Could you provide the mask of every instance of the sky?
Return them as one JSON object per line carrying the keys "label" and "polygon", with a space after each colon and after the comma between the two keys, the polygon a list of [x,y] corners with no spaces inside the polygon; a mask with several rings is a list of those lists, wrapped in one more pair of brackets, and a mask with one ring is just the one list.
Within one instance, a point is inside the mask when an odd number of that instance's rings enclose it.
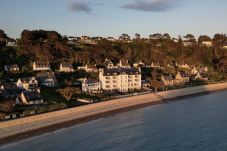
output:
{"label": "sky", "polygon": [[83,35],[94,36],[111,36],[118,37],[121,33],[126,33],[133,37],[135,33],[140,33],[142,37],[147,37],[151,34],[156,33],[168,33],[172,36],[175,37],[189,33],[193,34],[196,36],[207,34],[206,35],[212,36],[216,33],[226,33],[227,25],[227,0],[1,0],[0,7],[0,29],[4,30],[7,35],[14,38],[18,38],[24,29],[33,30],[43,29],[44,30],[54,30],[59,32],[60,34],[70,36],[79,36]]}

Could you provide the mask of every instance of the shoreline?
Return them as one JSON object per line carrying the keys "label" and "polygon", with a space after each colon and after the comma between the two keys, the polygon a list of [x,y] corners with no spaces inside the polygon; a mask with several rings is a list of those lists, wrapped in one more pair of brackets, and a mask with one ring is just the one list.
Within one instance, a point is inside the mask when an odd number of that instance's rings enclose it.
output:
{"label": "shoreline", "polygon": [[[142,108],[154,105],[166,103],[174,101],[179,101],[184,98],[190,97],[194,97],[199,95],[203,95],[227,90],[227,83],[221,83],[219,84],[215,84],[203,86],[193,87],[181,89],[166,91],[157,93],[157,95],[153,93],[151,94],[145,94],[145,95],[129,97],[105,102],[98,103],[80,107],[47,113],[41,115],[37,115],[11,121],[0,122],[0,144],[1,146],[22,140],[59,130],[65,128],[73,127],[73,126],[84,123],[99,119],[99,118],[111,116],[120,113]],[[77,113],[86,113],[82,116]],[[32,124],[36,125],[31,128]],[[9,135],[8,132],[12,132]],[[41,123],[44,122],[45,124]]]}

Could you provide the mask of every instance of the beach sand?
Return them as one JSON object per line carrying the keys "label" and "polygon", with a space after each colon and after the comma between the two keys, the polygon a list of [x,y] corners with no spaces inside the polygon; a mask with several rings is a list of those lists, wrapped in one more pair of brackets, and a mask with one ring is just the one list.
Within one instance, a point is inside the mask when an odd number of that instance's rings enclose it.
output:
{"label": "beach sand", "polygon": [[152,105],[163,103],[167,103],[167,102],[172,100],[176,100],[182,97],[186,97],[190,96],[222,90],[227,89],[227,83],[221,83],[217,84],[193,87],[181,89],[166,91],[155,94],[154,93],[136,96],[124,98],[93,104],[62,110],[33,116],[7,121],[0,122],[0,145],[5,144],[17,141],[46,133],[73,126],[82,123],[97,119],[101,117],[109,116],[121,112],[123,112]]}

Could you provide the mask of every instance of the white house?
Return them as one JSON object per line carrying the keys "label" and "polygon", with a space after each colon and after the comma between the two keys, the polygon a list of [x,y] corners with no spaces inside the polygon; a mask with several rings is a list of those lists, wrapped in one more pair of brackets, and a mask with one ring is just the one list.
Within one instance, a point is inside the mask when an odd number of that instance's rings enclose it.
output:
{"label": "white house", "polygon": [[99,74],[99,79],[101,82],[102,89],[105,91],[112,91],[127,92],[131,90],[140,90],[141,88],[141,73],[140,68],[104,68],[106,69],[102,69]]}
{"label": "white house", "polygon": [[54,72],[46,72],[42,73],[38,73],[36,78],[37,78],[38,81],[40,85],[48,87],[54,87],[58,86],[58,82],[55,76]]}
{"label": "white house", "polygon": [[222,46],[223,49],[227,49],[227,44],[226,44]]}
{"label": "white house", "polygon": [[90,65],[86,64],[85,66],[81,66],[77,68],[80,70],[85,70],[87,72],[98,72],[98,70],[95,65]]}
{"label": "white house", "polygon": [[114,65],[112,61],[108,59],[105,59],[105,60],[104,64],[106,68],[114,68]]}
{"label": "white house", "polygon": [[193,42],[189,41],[183,41],[183,45],[186,47],[192,46],[193,44]]}
{"label": "white house", "polygon": [[91,39],[90,36],[84,36],[86,35],[82,36],[81,37],[82,40],[87,40]]}
{"label": "white house", "polygon": [[93,79],[88,79],[84,78],[86,79],[81,80],[82,86],[82,91],[85,92],[96,93],[101,91],[101,82],[99,80]]}
{"label": "white house", "polygon": [[166,86],[170,86],[174,85],[174,79],[172,75],[161,75],[161,79],[162,83]]}
{"label": "white house", "polygon": [[114,37],[107,37],[107,40],[114,42],[117,41]]}
{"label": "white house", "polygon": [[204,46],[209,47],[213,46],[213,42],[211,41],[203,41],[200,43]]}
{"label": "white house", "polygon": [[67,37],[68,39],[68,41],[77,41],[81,39],[81,37],[78,37],[71,36]]}
{"label": "white house", "polygon": [[144,67],[145,65],[145,63],[141,61],[139,61],[134,63],[133,62],[133,67],[137,68],[140,67]]}
{"label": "white house", "polygon": [[196,67],[193,67],[191,70],[191,74],[194,75],[198,73],[198,69],[197,71]]}
{"label": "white house", "polygon": [[36,105],[43,104],[43,100],[40,93],[37,91],[25,91],[21,93],[20,98],[19,96],[16,100],[16,104],[27,105]]}
{"label": "white house", "polygon": [[203,73],[199,73],[199,71],[196,75],[192,76],[192,79],[195,80],[199,80],[208,81],[208,77],[206,77]]}
{"label": "white house", "polygon": [[35,90],[39,91],[38,86],[38,82],[35,77],[30,77],[26,78],[19,78],[17,82],[16,83],[17,87],[21,89],[30,90]]}
{"label": "white house", "polygon": [[191,68],[189,64],[185,63],[186,64],[181,64],[177,66],[184,69],[190,69]]}
{"label": "white house", "polygon": [[200,70],[201,73],[208,72],[208,67],[206,66],[202,66],[201,65]]}
{"label": "white house", "polygon": [[126,68],[130,68],[130,66],[128,62],[128,60],[120,60],[118,64],[116,65],[119,67]]}
{"label": "white house", "polygon": [[71,63],[67,63],[65,62],[60,64],[60,68],[59,71],[62,72],[74,72],[74,71],[73,67]]}
{"label": "white house", "polygon": [[156,63],[152,62],[151,65],[152,68],[160,68],[160,67],[159,63]]}
{"label": "white house", "polygon": [[179,71],[175,77],[174,83],[177,84],[183,84],[189,82],[190,78],[189,78],[188,74],[182,71],[180,71],[180,73]]}
{"label": "white house", "polygon": [[50,66],[48,62],[40,61],[35,61],[33,64],[33,70],[36,71],[46,71],[50,70]]}
{"label": "white house", "polygon": [[19,66],[16,64],[9,64],[11,65],[6,65],[4,66],[4,70],[8,72],[13,71],[19,71]]}
{"label": "white house", "polygon": [[17,46],[16,45],[16,40],[12,39],[7,39],[6,42],[6,46],[13,47]]}

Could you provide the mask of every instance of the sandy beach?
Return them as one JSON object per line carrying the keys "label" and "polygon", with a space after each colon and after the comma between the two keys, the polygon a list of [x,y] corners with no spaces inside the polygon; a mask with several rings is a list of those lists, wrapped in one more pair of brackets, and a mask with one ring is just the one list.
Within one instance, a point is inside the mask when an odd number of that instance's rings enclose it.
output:
{"label": "sandy beach", "polygon": [[161,92],[154,94],[154,93],[136,96],[118,99],[99,103],[87,105],[79,107],[62,110],[33,116],[23,118],[10,121],[6,121],[0,122],[0,144],[5,144],[11,142],[17,141],[21,139],[27,138],[38,135],[48,132],[54,131],[59,129],[72,126],[81,123],[89,121],[105,116],[111,115],[120,112],[127,111],[133,109],[155,104],[164,103],[168,100],[194,95],[222,90],[227,89],[227,83],[220,83],[218,84],[213,84],[209,85],[186,88]]}

